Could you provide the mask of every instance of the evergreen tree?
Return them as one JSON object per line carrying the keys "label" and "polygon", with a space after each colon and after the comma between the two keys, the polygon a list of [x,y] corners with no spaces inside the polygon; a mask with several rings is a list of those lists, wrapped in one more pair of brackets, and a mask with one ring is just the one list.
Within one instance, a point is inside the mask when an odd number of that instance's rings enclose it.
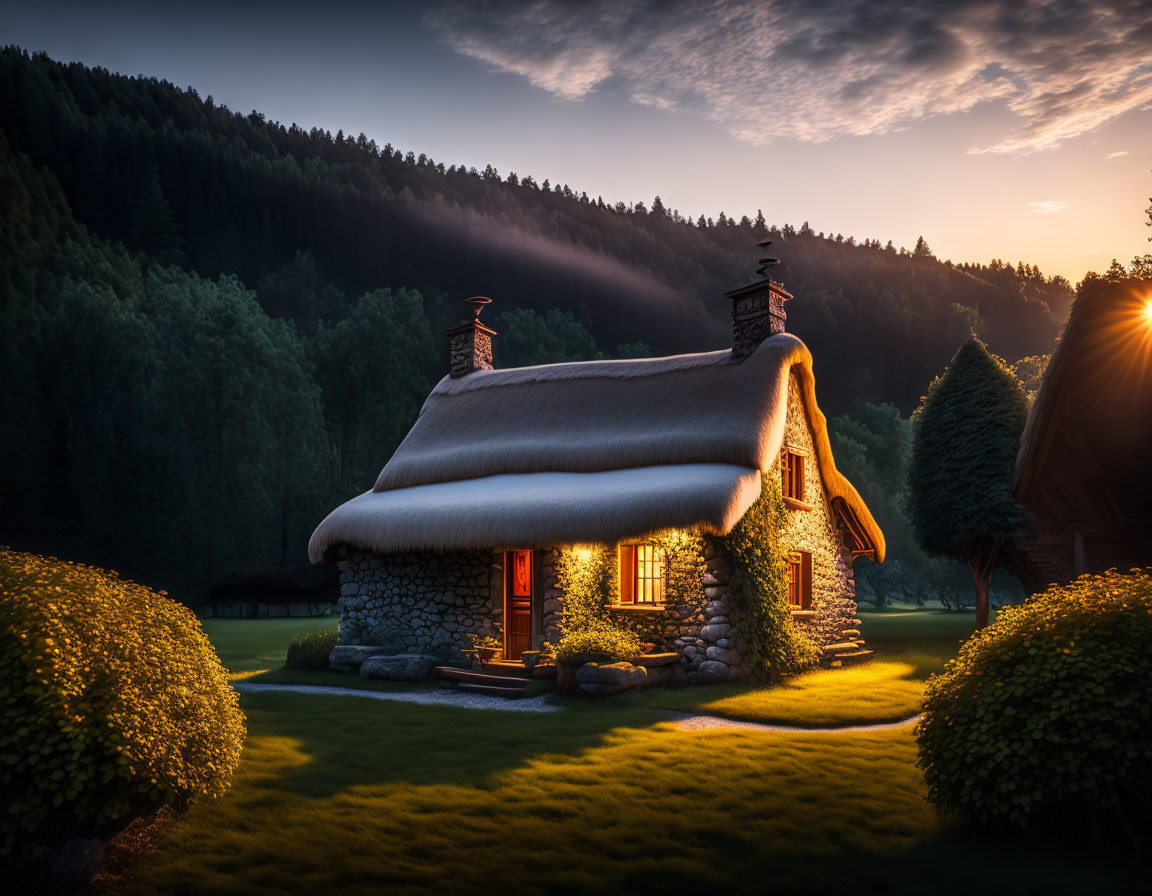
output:
{"label": "evergreen tree", "polygon": [[184,264],[185,258],[176,218],[160,184],[158,166],[153,164],[146,167],[141,192],[134,209],[132,232],[132,243],[135,248],[143,252],[158,263],[168,265]]}
{"label": "evergreen tree", "polygon": [[1021,530],[1027,514],[1012,495],[1015,460],[1028,412],[1028,401],[1017,379],[979,339],[971,337],[958,351],[943,374],[933,382],[912,419],[912,444],[908,478],[908,510],[919,545],[929,554],[953,557],[967,564],[977,588],[977,628],[988,622],[988,583],[999,561],[1001,546]]}

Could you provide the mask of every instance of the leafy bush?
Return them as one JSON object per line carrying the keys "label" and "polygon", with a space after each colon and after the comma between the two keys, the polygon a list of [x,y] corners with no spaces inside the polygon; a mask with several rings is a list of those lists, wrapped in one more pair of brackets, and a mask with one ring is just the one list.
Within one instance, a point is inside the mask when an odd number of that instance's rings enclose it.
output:
{"label": "leafy bush", "polygon": [[327,669],[329,665],[329,655],[338,642],[338,632],[334,629],[325,630],[298,635],[291,640],[287,651],[286,666],[292,669]]}
{"label": "leafy bush", "polygon": [[785,511],[779,477],[763,476],[760,496],[722,542],[733,563],[733,572],[743,591],[744,603],[741,609],[746,618],[749,632],[741,635],[741,649],[769,679],[814,668],[819,661],[819,650],[816,644],[795,626],[787,599],[784,564],[784,549],[781,537]]}
{"label": "leafy bush", "polygon": [[1050,827],[1079,837],[1138,836],[1138,828],[1152,826],[1152,620],[1152,570],[1081,577],[1067,585],[1053,587],[1025,603],[1004,608],[994,623],[967,640],[954,660],[928,683],[923,719],[916,728],[920,757],[931,799],[938,809],[993,827]]}
{"label": "leafy bush", "polygon": [[556,653],[560,660],[584,653],[604,653],[621,660],[640,653],[640,639],[634,632],[610,618],[605,607],[618,591],[618,574],[615,549],[606,545],[596,545],[589,547],[570,546],[562,549],[556,561],[556,571],[558,586],[565,596],[563,620],[561,624],[561,637],[556,647]]}
{"label": "leafy bush", "polygon": [[100,570],[0,548],[0,756],[0,792],[4,792],[5,811],[0,814],[0,863],[20,868],[42,861],[53,847],[72,837],[100,835],[160,806],[183,808],[197,796],[223,794],[239,759],[246,728],[237,697],[196,617],[185,607],[159,593]]}
{"label": "leafy bush", "polygon": [[607,620],[600,620],[576,629],[564,632],[556,648],[556,654],[559,659],[564,660],[580,654],[606,654],[614,660],[627,660],[640,654],[640,639],[634,632],[620,627]]}

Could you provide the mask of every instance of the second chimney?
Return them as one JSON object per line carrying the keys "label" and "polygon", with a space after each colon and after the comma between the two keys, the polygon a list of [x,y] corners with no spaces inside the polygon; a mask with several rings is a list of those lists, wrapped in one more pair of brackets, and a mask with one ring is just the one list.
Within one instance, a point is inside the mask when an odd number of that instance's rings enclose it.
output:
{"label": "second chimney", "polygon": [[473,310],[473,319],[463,324],[445,331],[450,340],[450,376],[456,379],[477,370],[493,370],[492,339],[497,333],[480,322],[479,316],[484,307],[492,301],[488,297],[471,297],[466,302]]}
{"label": "second chimney", "polygon": [[[763,341],[771,336],[785,332],[786,314],[783,303],[792,298],[781,283],[771,280],[767,275],[767,269],[779,263],[778,259],[763,258],[756,273],[763,275],[764,279],[724,294],[732,300],[733,339],[732,361],[739,362],[750,356]],[[770,244],[770,240],[758,244],[766,248]]]}

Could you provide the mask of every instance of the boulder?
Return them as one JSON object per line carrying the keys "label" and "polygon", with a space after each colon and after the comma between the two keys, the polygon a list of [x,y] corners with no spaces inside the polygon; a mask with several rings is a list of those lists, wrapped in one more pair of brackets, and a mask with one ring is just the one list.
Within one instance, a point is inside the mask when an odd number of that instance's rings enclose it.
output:
{"label": "boulder", "polygon": [[648,682],[648,671],[643,667],[637,667],[630,663],[622,662],[601,665],[595,664],[586,664],[579,669],[576,676],[580,692],[596,696],[604,696],[643,686]]}
{"label": "boulder", "polygon": [[708,660],[713,660],[722,662],[730,666],[735,665],[739,665],[741,661],[741,657],[737,650],[716,646],[710,646],[706,652]]}
{"label": "boulder", "polygon": [[708,624],[701,628],[699,633],[701,638],[707,641],[714,642],[729,635],[732,627],[727,623]]}
{"label": "boulder", "polygon": [[713,660],[709,660],[702,663],[699,668],[697,675],[697,682],[704,684],[719,683],[728,680],[730,673],[729,667],[725,663]]}
{"label": "boulder", "polygon": [[329,657],[330,668],[335,671],[354,673],[359,669],[364,661],[371,657],[384,655],[392,651],[387,647],[364,645],[346,645],[340,644],[333,648]]}
{"label": "boulder", "polygon": [[374,680],[403,681],[420,681],[429,677],[439,662],[436,657],[414,654],[400,654],[391,656],[373,656],[365,660],[360,667],[360,674],[362,678]]}

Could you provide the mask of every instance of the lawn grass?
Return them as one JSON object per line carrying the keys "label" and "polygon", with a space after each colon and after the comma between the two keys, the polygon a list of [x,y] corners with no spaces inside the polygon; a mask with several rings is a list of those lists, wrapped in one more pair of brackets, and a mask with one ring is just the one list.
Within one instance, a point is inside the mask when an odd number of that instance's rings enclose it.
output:
{"label": "lawn grass", "polygon": [[436,681],[413,683],[365,680],[358,675],[327,670],[308,670],[290,669],[284,666],[288,645],[292,638],[300,634],[334,628],[337,624],[335,616],[267,619],[205,619],[201,621],[232,681],[265,684],[282,684],[347,688],[387,692],[421,690],[436,687]]}
{"label": "lawn grass", "polygon": [[862,635],[876,654],[864,665],[830,670],[819,670],[795,676],[773,687],[751,686],[746,684],[688,687],[676,690],[656,690],[629,698],[633,701],[667,709],[716,715],[738,720],[818,728],[890,722],[909,718],[919,712],[925,681],[955,655],[960,641],[974,630],[974,616],[919,609],[878,613],[861,612]]}
{"label": "lawn grass", "polygon": [[[939,818],[926,801],[911,725],[882,731],[781,733],[734,729],[687,731],[670,724],[662,710],[673,706],[796,725],[878,721],[915,712],[924,678],[941,667],[971,628],[971,617],[917,611],[861,615],[876,660],[860,668],[814,672],[776,688],[694,688],[570,702],[565,712],[544,714],[500,712],[279,693],[245,694],[250,735],[231,792],[160,825],[155,847],[125,861],[107,891],[134,894],[376,893],[466,893],[567,894],[664,893],[699,888],[730,893],[852,892],[925,893],[1033,892],[1051,894],[1129,891],[1139,879],[1134,869],[1119,861],[969,837]],[[354,676],[275,670],[298,620],[219,621],[207,628],[231,668],[272,676],[312,676],[316,683],[372,686]]]}
{"label": "lawn grass", "polygon": [[337,624],[337,617],[297,617],[253,619],[232,619],[208,618],[200,620],[204,630],[212,642],[223,665],[232,673],[255,673],[278,669],[284,666],[288,645],[294,636],[310,632],[334,629]]}
{"label": "lawn grass", "polygon": [[878,732],[785,734],[741,730],[683,731],[662,720],[654,709],[590,700],[581,711],[536,715],[281,694],[245,695],[250,735],[233,789],[221,799],[201,803],[163,827],[155,850],[139,857],[112,887],[113,892],[259,894],[286,893],[482,893],[549,894],[668,893],[700,888],[727,893],[801,892],[966,893],[1020,891],[1067,893],[1120,891],[1127,871],[1118,865],[968,842],[941,823],[925,800],[910,727]]}

